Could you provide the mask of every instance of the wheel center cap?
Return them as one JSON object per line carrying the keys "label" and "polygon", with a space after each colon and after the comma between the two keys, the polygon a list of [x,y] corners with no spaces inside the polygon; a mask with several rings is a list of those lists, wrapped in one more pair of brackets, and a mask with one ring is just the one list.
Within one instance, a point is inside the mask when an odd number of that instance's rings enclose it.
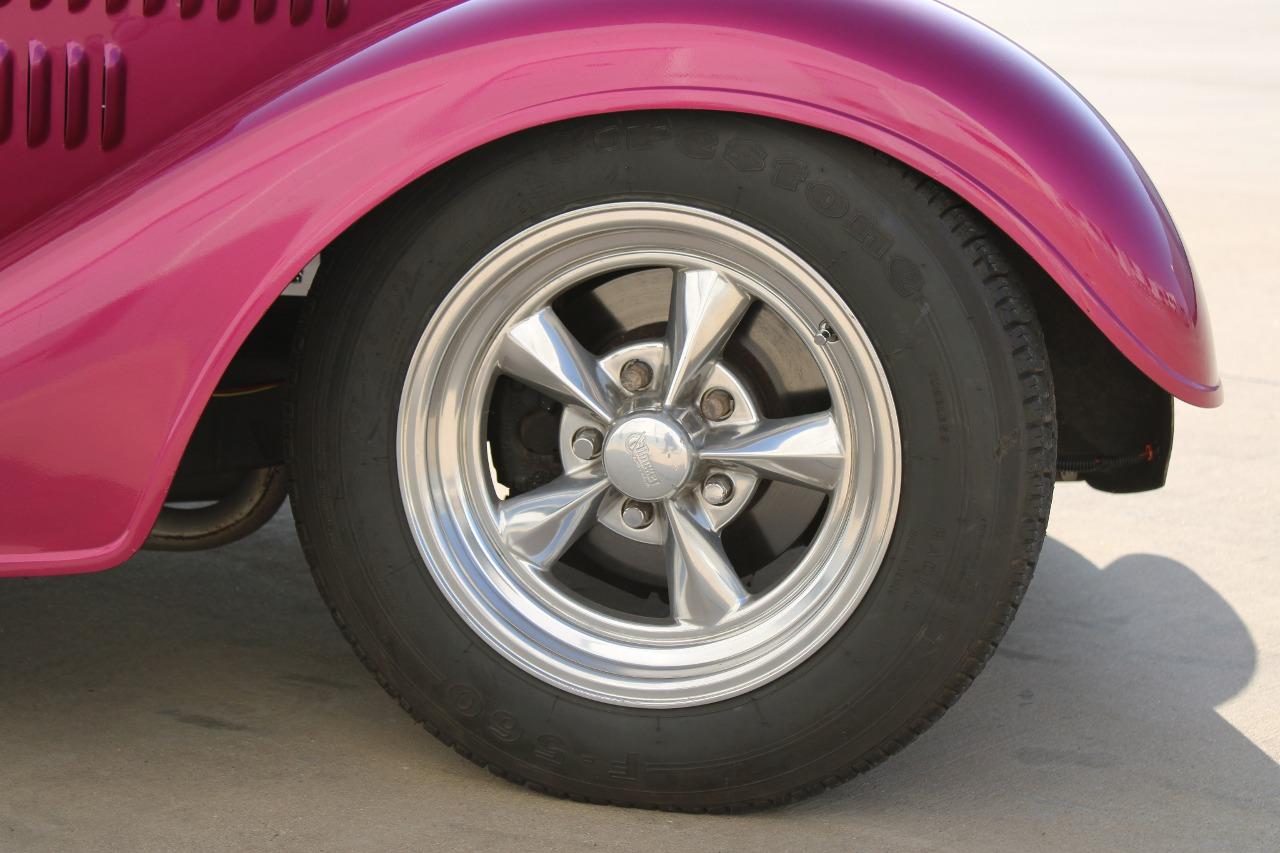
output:
{"label": "wheel center cap", "polygon": [[694,463],[694,454],[687,434],[669,418],[656,414],[641,413],[630,417],[617,423],[606,438],[603,450],[603,462],[608,479],[619,491],[636,500],[655,501],[672,496],[688,479]]}

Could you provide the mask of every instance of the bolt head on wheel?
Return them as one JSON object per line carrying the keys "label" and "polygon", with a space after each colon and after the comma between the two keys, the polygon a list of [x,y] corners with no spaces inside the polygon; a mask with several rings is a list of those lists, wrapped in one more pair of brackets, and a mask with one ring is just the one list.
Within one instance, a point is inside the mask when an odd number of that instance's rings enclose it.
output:
{"label": "bolt head on wheel", "polygon": [[632,500],[628,500],[624,504],[621,512],[623,521],[628,527],[639,530],[647,528],[652,524],[654,517],[653,505],[644,502]]}
{"label": "bolt head on wheel", "polygon": [[727,475],[717,473],[709,476],[704,482],[702,489],[702,495],[707,502],[714,506],[722,506],[730,502],[733,496],[733,482]]}
{"label": "bolt head on wheel", "polygon": [[637,393],[649,387],[653,379],[653,369],[648,363],[640,359],[632,359],[625,364],[620,373],[620,381],[624,389],[631,393]]}
{"label": "bolt head on wheel", "polygon": [[584,461],[594,459],[600,455],[603,444],[603,435],[599,430],[592,428],[583,428],[576,433],[573,439],[572,447],[575,456]]}
{"label": "bolt head on wheel", "polygon": [[705,393],[700,404],[701,413],[706,420],[713,422],[720,422],[725,420],[733,413],[735,406],[734,398],[724,389],[716,388]]}

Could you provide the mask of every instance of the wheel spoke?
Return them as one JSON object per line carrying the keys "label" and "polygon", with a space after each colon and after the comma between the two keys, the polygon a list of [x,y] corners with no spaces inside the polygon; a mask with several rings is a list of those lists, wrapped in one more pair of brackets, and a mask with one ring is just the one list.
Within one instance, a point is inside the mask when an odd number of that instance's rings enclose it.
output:
{"label": "wheel spoke", "polygon": [[547,485],[499,503],[498,520],[500,534],[512,549],[539,567],[547,569],[595,522],[599,506],[608,489],[608,479],[590,474],[565,474]]}
{"label": "wheel spoke", "polygon": [[766,478],[784,481],[826,491],[834,488],[843,464],[846,451],[832,413],[828,412],[785,419],[767,420],[756,426],[729,432],[724,437],[713,436],[700,452],[700,457],[706,461],[741,465],[752,469]]}
{"label": "wheel spoke", "polygon": [[711,269],[677,270],[673,287],[667,336],[670,359],[664,403],[673,406],[691,391],[690,387],[706,363],[719,353],[732,334],[751,302],[750,296],[721,274]]}
{"label": "wheel spoke", "polygon": [[612,407],[596,360],[576,339],[562,323],[551,308],[545,308],[514,326],[503,341],[498,354],[498,365],[502,371],[568,405],[582,406],[606,424],[613,418]]}
{"label": "wheel spoke", "polygon": [[670,530],[666,547],[666,561],[672,617],[679,623],[713,627],[741,608],[749,596],[725,554],[719,536],[710,529],[710,523],[695,505],[670,500],[664,503]]}

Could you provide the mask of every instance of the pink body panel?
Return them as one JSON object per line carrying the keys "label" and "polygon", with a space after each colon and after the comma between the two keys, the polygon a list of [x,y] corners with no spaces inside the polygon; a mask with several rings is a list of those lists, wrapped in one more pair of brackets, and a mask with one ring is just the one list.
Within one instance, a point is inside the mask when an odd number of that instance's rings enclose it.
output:
{"label": "pink body panel", "polygon": [[[1175,395],[1202,406],[1221,400],[1208,325],[1186,254],[1163,205],[1129,152],[1091,108],[1051,71],[986,28],[930,0],[659,0],[625,5],[579,0],[474,0],[418,6],[392,0],[351,0],[345,22],[325,28],[323,0],[315,0],[313,29],[253,22],[244,0],[237,19],[217,22],[207,0],[204,19],[182,20],[172,1],[152,18],[137,0],[107,20],[97,0],[83,13],[0,2],[0,36],[9,46],[37,37],[82,43],[90,60],[89,92],[100,91],[103,60],[115,46],[127,62],[128,96],[122,142],[104,153],[97,127],[77,149],[65,150],[61,111],[43,147],[27,147],[23,92],[8,141],[0,143],[0,192],[25,212],[0,241],[0,576],[93,570],[120,563],[145,539],[192,428],[227,362],[252,326],[302,264],[356,218],[410,180],[482,143],[534,125],[591,113],[650,108],[735,109],[824,128],[876,146],[943,182],[979,208],[1022,245],[1140,368]],[[53,91],[65,85],[66,52],[58,48]]]}

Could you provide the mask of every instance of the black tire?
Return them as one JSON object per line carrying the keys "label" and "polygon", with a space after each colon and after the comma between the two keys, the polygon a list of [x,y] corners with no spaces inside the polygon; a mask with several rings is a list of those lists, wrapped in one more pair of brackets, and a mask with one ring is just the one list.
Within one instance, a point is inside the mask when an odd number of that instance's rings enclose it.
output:
{"label": "black tire", "polygon": [[[392,198],[327,250],[297,350],[290,458],[297,528],[321,591],[358,655],[404,708],[440,739],[483,767],[533,789],[581,800],[692,811],[724,811],[777,805],[838,784],[902,748],[941,716],[978,674],[1014,616],[1041,546],[1052,496],[1056,437],[1053,394],[1045,348],[1029,299],[1006,259],[1003,236],[947,190],[896,162],[847,140],[767,120],[721,114],[673,113],[599,117],[532,131],[471,154]],[[836,635],[805,662],[766,686],[715,704],[661,711],[601,704],[563,692],[511,664],[470,631],[433,582],[410,535],[396,475],[396,421],[405,372],[420,336],[444,294],[493,246],[536,221],[589,203],[640,198],[680,201],[738,218],[782,241],[821,272],[853,309],[883,360],[899,416],[904,462],[900,508],[889,551],[867,595]]]}

